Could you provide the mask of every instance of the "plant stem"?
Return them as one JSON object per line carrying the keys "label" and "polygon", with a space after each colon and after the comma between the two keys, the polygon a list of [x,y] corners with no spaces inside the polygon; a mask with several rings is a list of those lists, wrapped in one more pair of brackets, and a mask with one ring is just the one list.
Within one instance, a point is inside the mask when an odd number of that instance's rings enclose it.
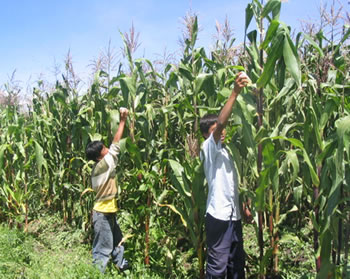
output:
{"label": "plant stem", "polygon": [[[279,230],[277,229],[275,229],[274,234],[274,238],[275,244],[273,248],[274,262],[274,273],[277,274],[278,274],[279,270],[278,266],[279,260],[278,256],[279,246]],[[275,216],[275,220],[276,224],[278,224],[280,216],[280,202],[278,201],[276,205]]]}
{"label": "plant stem", "polygon": [[[147,210],[146,214],[145,227],[145,263],[148,267],[150,265],[149,250],[149,232],[150,218],[149,214],[150,214],[149,210]],[[150,207],[151,203],[151,195],[150,190],[148,190],[147,195],[147,209],[151,208]]]}
{"label": "plant stem", "polygon": [[[316,255],[319,247],[319,235],[318,231],[314,226],[314,250]],[[317,204],[314,208],[315,219],[317,224],[319,223],[319,207]],[[316,269],[317,273],[320,271],[321,267],[321,257],[319,256],[315,259],[316,263]],[[314,202],[318,199],[319,195],[319,188],[316,186],[314,186]],[[320,178],[322,166],[318,166],[317,169],[318,175]]]}
{"label": "plant stem", "polygon": [[349,246],[350,227],[350,221],[349,223],[350,217],[350,213],[348,217],[349,218],[346,223],[347,224],[346,227],[344,238],[345,247],[344,248],[344,258],[343,273],[343,277],[341,278],[346,278],[347,268],[348,264]]}
{"label": "plant stem", "polygon": [[[260,264],[262,264],[263,259],[264,255],[264,251],[263,228],[263,212],[260,210],[258,213],[258,224],[259,228],[258,236],[259,250],[259,254]],[[260,88],[258,92],[257,104],[258,124],[258,131],[262,128],[263,124],[263,88]],[[260,175],[262,168],[262,162],[263,158],[262,153],[262,144],[259,144],[258,147],[257,166],[258,172]],[[262,44],[263,40],[263,19],[264,18],[260,17],[259,25],[260,37],[260,41]],[[259,63],[261,68],[263,68],[264,62],[264,53],[262,48],[260,51],[260,59]],[[260,270],[260,279],[266,278],[265,277],[263,273],[263,270]],[[263,0],[261,0],[261,4],[263,5]]]}

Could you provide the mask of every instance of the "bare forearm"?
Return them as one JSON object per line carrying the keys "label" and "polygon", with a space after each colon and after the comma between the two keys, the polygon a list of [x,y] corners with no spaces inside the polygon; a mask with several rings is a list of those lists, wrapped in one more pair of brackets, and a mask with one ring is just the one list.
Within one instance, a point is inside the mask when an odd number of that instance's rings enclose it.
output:
{"label": "bare forearm", "polygon": [[118,127],[117,131],[114,136],[113,141],[113,143],[118,143],[122,137],[123,135],[125,125],[126,121],[127,120],[122,119],[121,120]]}
{"label": "bare forearm", "polygon": [[226,126],[229,119],[231,115],[233,106],[237,98],[238,94],[233,90],[229,98],[219,114],[218,119],[217,128],[222,128],[223,130]]}
{"label": "bare forearm", "polygon": [[113,141],[113,143],[117,143],[119,142],[123,135],[124,129],[126,122],[128,114],[128,109],[126,108],[121,107],[120,110],[120,122],[117,131],[114,136]]}
{"label": "bare forearm", "polygon": [[231,115],[233,106],[236,101],[237,97],[241,91],[243,87],[245,87],[248,81],[248,77],[244,74],[241,72],[237,75],[235,82],[235,85],[233,90],[229,98],[222,109],[218,117],[216,128],[213,135],[216,142],[220,139],[222,131],[223,131],[226,126]]}
{"label": "bare forearm", "polygon": [[238,93],[237,93],[233,90],[229,98],[222,109],[218,117],[217,124],[216,128],[213,134],[213,135],[215,142],[218,142],[221,136],[222,132],[225,128],[232,113],[232,109],[238,95]]}

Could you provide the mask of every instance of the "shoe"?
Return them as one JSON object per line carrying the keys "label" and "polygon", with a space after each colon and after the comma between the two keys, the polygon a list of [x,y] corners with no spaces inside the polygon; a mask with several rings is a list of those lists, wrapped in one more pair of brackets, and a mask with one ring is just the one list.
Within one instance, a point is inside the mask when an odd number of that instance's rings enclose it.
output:
{"label": "shoe", "polygon": [[123,259],[122,262],[121,266],[118,267],[121,272],[122,270],[122,272],[126,270],[130,269],[130,266],[127,260],[125,259]]}

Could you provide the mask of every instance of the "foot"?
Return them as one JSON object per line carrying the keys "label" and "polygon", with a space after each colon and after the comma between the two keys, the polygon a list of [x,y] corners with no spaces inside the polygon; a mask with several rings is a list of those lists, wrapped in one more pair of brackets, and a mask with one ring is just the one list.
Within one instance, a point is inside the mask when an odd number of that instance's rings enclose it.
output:
{"label": "foot", "polygon": [[123,272],[124,271],[130,269],[130,267],[128,261],[125,259],[123,259],[121,265],[116,264],[116,266],[119,270]]}

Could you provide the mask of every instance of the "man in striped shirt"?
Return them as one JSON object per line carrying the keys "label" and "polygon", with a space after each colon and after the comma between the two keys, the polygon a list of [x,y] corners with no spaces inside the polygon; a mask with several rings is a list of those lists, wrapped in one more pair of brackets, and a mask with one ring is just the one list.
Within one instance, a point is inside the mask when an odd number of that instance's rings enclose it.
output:
{"label": "man in striped shirt", "polygon": [[117,207],[116,198],[117,191],[116,182],[116,168],[118,161],[118,156],[120,152],[119,142],[122,137],[128,113],[127,108],[120,108],[120,121],[119,126],[114,136],[112,143],[108,149],[101,141],[93,141],[88,144],[86,148],[86,155],[88,159],[96,162],[91,174],[92,187],[96,194],[93,212],[94,237],[93,246],[93,261],[103,273],[111,256],[113,261],[120,270],[124,270],[128,267],[128,263],[123,257],[124,248],[120,243],[122,239],[122,234],[116,218]]}

